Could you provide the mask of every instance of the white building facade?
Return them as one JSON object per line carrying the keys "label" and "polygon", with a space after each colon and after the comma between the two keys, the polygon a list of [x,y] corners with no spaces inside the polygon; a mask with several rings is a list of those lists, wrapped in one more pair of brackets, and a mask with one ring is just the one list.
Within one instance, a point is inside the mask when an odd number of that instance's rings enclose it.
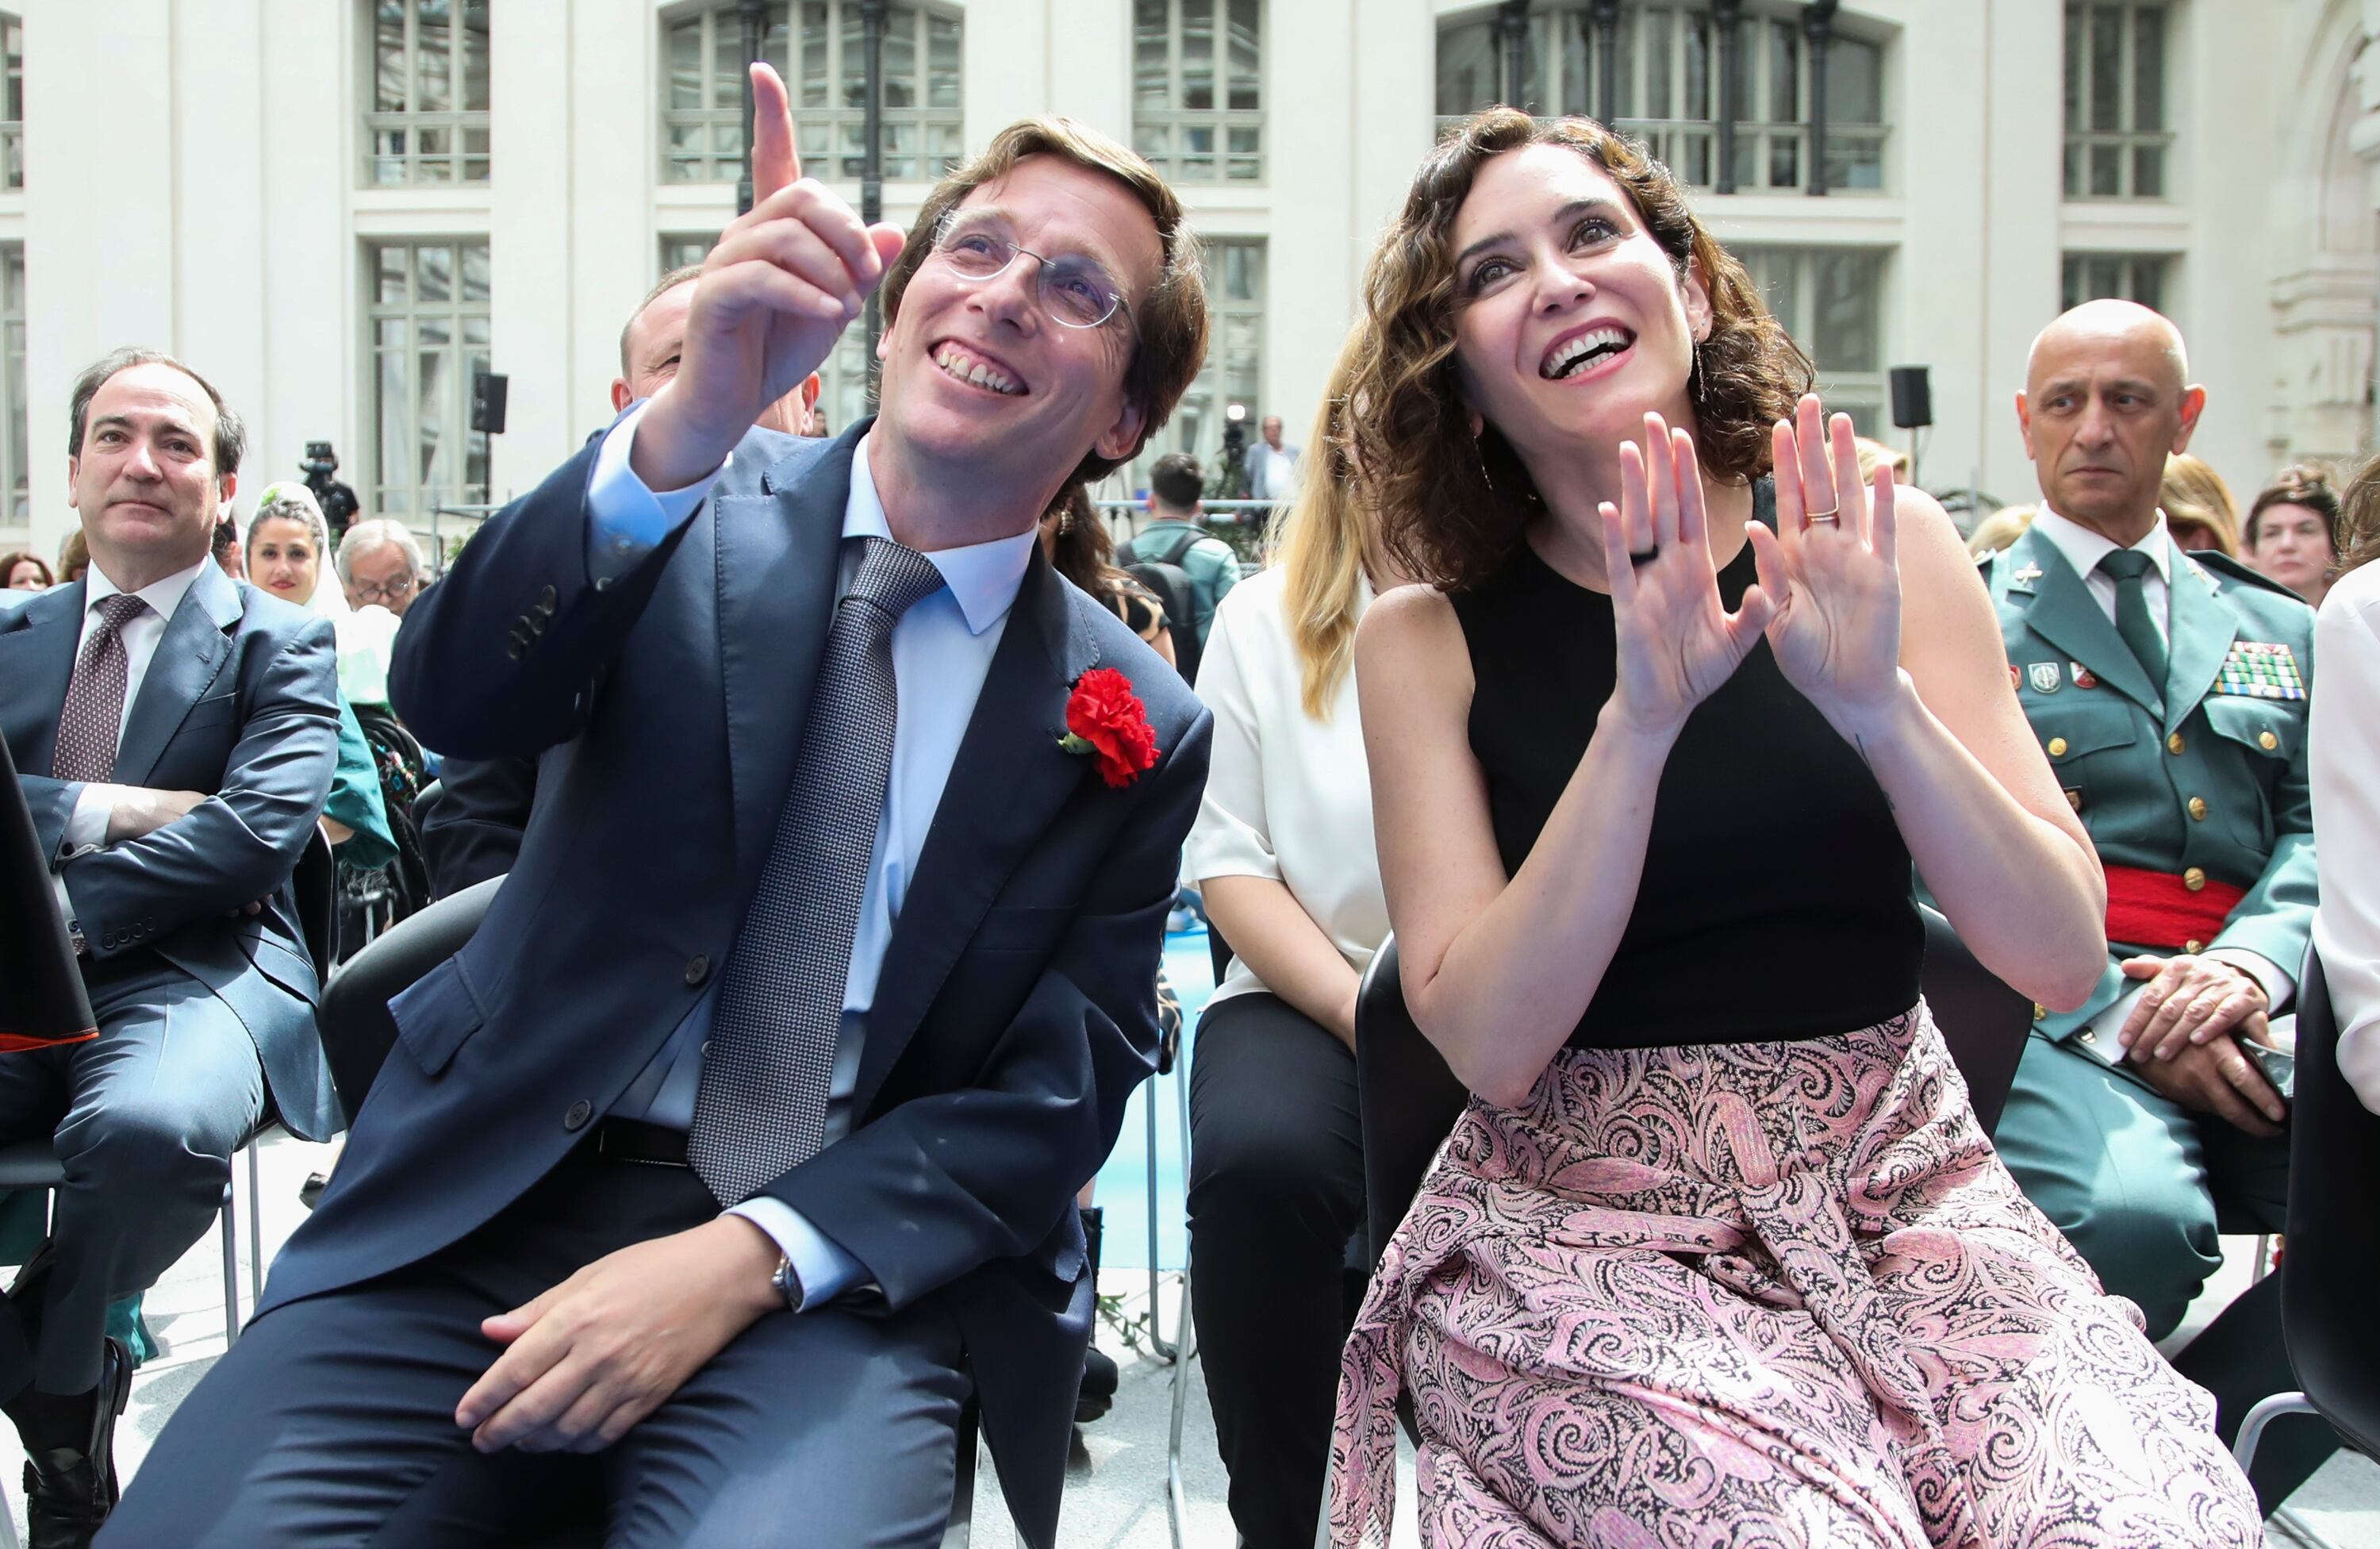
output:
{"label": "white building facade", "polygon": [[[2176,318],[2212,399],[2197,446],[2245,497],[2283,462],[2355,455],[2372,440],[2374,336],[2380,313],[2380,73],[2377,0],[1538,0],[1527,8],[1518,92],[1509,90],[1511,7],[1448,0],[912,0],[886,7],[886,218],[909,219],[936,175],[1024,114],[1064,113],[1136,144],[1175,180],[1206,242],[1218,322],[1206,373],[1160,444],[1214,456],[1227,410],[1281,415],[1299,442],[1357,302],[1365,257],[1444,118],[1512,94],[1542,112],[1606,113],[1670,159],[1819,366],[1828,393],[1890,440],[1887,368],[1928,365],[1934,405],[1921,482],[2029,500],[2034,490],[2011,409],[2030,338],[2066,302],[2102,293],[2136,296]],[[745,9],[728,0],[19,0],[5,17],[6,105],[0,140],[0,545],[55,555],[67,531],[67,396],[80,367],[124,343],[168,348],[211,377],[251,423],[248,493],[295,471],[307,441],[331,440],[366,509],[430,529],[432,506],[525,492],[606,421],[622,322],[661,272],[701,254],[735,211]],[[788,74],[808,166],[858,197],[861,0],[770,0],[762,52]],[[831,364],[826,410],[837,430],[865,409],[864,345],[855,335]],[[471,376],[491,369],[510,378],[506,432],[491,439],[468,429]],[[1720,75],[1736,57],[1731,158],[1722,159]]]}

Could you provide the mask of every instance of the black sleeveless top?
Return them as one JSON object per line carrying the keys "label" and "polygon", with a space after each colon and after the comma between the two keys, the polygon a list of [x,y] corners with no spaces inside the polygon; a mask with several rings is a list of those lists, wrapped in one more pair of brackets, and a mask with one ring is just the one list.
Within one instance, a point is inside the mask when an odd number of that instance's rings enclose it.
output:
{"label": "black sleeveless top", "polygon": [[[1923,946],[1911,861],[1887,801],[1862,758],[1782,675],[1763,640],[1725,684],[1689,715],[1660,777],[1637,898],[1621,943],[1569,1046],[1610,1048],[1799,1039],[1849,1031],[1891,1019],[1916,1003]],[[1567,786],[1617,680],[1611,598],[1564,579],[1524,542],[1486,584],[1452,598],[1475,673],[1468,740],[1487,777],[1494,829],[1507,873],[1518,872]],[[1756,577],[1750,543],[1718,575],[1721,599],[1732,610]],[[1765,478],[1755,485],[1755,518],[1774,526],[1773,485]]]}

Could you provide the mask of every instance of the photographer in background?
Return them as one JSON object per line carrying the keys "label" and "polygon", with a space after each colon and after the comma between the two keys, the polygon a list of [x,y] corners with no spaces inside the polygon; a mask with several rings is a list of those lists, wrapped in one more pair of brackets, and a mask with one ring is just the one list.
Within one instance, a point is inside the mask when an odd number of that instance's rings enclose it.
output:
{"label": "photographer in background", "polygon": [[305,456],[299,466],[307,488],[312,493],[325,518],[331,544],[335,547],[360,506],[353,488],[334,478],[339,462],[329,441],[308,442]]}

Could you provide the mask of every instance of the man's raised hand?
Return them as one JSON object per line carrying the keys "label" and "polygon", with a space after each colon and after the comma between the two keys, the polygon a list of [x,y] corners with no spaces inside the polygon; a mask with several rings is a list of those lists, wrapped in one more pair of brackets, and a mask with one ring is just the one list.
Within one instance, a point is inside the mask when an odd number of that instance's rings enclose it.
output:
{"label": "man's raised hand", "polygon": [[802,177],[787,88],[772,67],[756,63],[752,67],[754,209],[726,227],[695,286],[678,374],[656,396],[637,431],[631,467],[650,489],[682,489],[715,470],[767,408],[789,392],[827,359],[843,329],[857,315],[904,244],[905,233],[891,225],[865,226],[850,206],[818,181]]}

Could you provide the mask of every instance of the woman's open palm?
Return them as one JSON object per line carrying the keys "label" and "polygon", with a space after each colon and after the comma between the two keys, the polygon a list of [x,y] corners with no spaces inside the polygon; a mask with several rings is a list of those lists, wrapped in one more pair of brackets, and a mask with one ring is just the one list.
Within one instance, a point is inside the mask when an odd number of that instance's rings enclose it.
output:
{"label": "woman's open palm", "polygon": [[1646,415],[1645,445],[1623,443],[1621,451],[1623,498],[1617,508],[1606,501],[1599,507],[1615,618],[1618,666],[1614,699],[1621,713],[1646,728],[1673,728],[1732,675],[1769,619],[1769,601],[1760,586],[1748,590],[1735,613],[1725,610],[1709,547],[1704,496],[1693,442],[1683,431],[1670,431],[1658,414]]}
{"label": "woman's open palm", "polygon": [[1832,720],[1888,700],[1899,685],[1901,595],[1896,558],[1894,489],[1889,465],[1879,466],[1873,493],[1860,482],[1851,421],[1839,413],[1828,426],[1815,396],[1802,397],[1793,424],[1779,421],[1772,433],[1778,525],[1773,534],[1756,523],[1751,532],[1760,582],[1776,604],[1765,632],[1785,678]]}

